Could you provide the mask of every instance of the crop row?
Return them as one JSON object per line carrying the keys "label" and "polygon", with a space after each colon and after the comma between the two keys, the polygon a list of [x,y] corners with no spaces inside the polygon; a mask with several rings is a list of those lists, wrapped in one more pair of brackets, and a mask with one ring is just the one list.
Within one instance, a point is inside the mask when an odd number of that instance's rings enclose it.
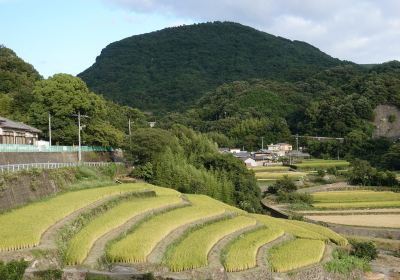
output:
{"label": "crop row", "polygon": [[32,247],[37,246],[43,233],[51,226],[70,214],[95,202],[114,196],[126,193],[143,190],[147,189],[148,184],[128,184],[122,185],[105,187],[76,191],[58,195],[57,196],[36,202],[0,215],[0,251],[6,251]]}
{"label": "crop row", "polygon": [[240,213],[244,212],[203,195],[187,195],[192,205],[188,207],[177,209],[151,217],[144,222],[134,227],[132,231],[122,238],[111,245],[107,255],[111,262],[127,262],[131,263],[140,262],[145,262],[147,257],[159,242],[166,236],[174,230],[180,227],[191,223],[197,221],[220,215],[228,211],[234,211]]}

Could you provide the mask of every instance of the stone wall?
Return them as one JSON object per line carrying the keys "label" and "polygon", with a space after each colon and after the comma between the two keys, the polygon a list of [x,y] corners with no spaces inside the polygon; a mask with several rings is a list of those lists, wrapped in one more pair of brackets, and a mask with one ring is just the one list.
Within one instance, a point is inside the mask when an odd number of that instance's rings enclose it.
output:
{"label": "stone wall", "polygon": [[390,105],[379,105],[374,111],[375,117],[374,121],[375,129],[373,135],[374,138],[384,137],[392,139],[400,139],[400,111],[397,107]]}

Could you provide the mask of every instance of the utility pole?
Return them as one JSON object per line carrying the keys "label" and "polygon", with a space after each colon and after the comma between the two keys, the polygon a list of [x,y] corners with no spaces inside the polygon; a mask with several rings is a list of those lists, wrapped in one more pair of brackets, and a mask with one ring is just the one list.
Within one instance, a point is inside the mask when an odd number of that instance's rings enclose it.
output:
{"label": "utility pole", "polygon": [[128,121],[128,125],[129,137],[131,137],[131,120],[129,117]]}
{"label": "utility pole", "polygon": [[51,115],[49,111],[48,116],[48,121],[49,129],[48,127],[49,131],[49,146],[52,146],[52,137],[51,122]]}
{"label": "utility pole", "polygon": [[296,134],[296,148],[298,152],[299,150],[299,136],[300,135]]}
{"label": "utility pole", "polygon": [[262,141],[262,150],[264,150],[264,137],[261,137]]}
{"label": "utility pole", "polygon": [[82,128],[81,123],[81,117],[89,117],[85,115],[81,115],[80,111],[78,111],[78,114],[76,114],[72,115],[78,118],[78,162],[80,163],[82,159],[81,150],[81,132]]}

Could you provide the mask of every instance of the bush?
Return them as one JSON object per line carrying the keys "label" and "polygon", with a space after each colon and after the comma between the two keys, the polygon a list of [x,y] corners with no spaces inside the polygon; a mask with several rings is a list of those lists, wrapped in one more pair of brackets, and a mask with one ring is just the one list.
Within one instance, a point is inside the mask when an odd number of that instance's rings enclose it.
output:
{"label": "bush", "polygon": [[132,176],[136,178],[142,179],[148,182],[151,182],[153,179],[153,166],[151,162],[147,162],[145,165],[136,167],[132,172],[131,175]]}
{"label": "bush", "polygon": [[98,175],[95,169],[85,166],[80,166],[76,168],[77,171],[75,175],[76,179],[79,180],[85,179],[96,178],[98,177]]}
{"label": "bush", "polygon": [[378,253],[376,247],[374,243],[370,241],[368,242],[360,242],[353,240],[350,241],[352,248],[351,255],[368,260],[369,261],[376,259],[378,255]]}
{"label": "bush", "polygon": [[371,270],[370,266],[367,260],[365,259],[350,255],[348,252],[342,249],[337,249],[332,253],[333,259],[324,265],[325,270],[329,272],[338,273],[348,275],[354,270],[369,271]]}
{"label": "bush", "polygon": [[284,179],[277,180],[276,183],[268,188],[268,192],[274,194],[280,192],[287,192],[285,193],[293,192],[297,190],[297,188],[293,181],[286,175],[282,178]]}
{"label": "bush", "polygon": [[61,280],[62,278],[63,273],[61,270],[57,269],[50,269],[52,270],[39,271],[34,273],[35,277],[37,277],[42,280]]}
{"label": "bush", "polygon": [[308,193],[286,192],[278,191],[278,195],[277,198],[278,202],[289,203],[295,203],[306,204],[311,205],[314,201],[313,202],[313,197],[309,194]]}
{"label": "bush", "polygon": [[336,167],[329,167],[327,170],[327,172],[328,174],[337,176],[338,175],[338,171]]}
{"label": "bush", "polygon": [[325,170],[321,169],[318,169],[317,172],[318,176],[323,177],[325,174],[326,173]]}
{"label": "bush", "polygon": [[1,261],[0,262],[0,279],[3,280],[22,280],[23,278],[24,273],[29,264],[29,263],[23,260],[18,260],[20,261],[12,261],[6,264]]}

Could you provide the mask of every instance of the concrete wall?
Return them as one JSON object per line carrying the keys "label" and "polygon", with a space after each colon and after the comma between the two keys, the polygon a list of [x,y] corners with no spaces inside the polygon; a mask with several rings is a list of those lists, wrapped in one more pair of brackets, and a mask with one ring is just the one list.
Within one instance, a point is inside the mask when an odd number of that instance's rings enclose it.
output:
{"label": "concrete wall", "polygon": [[[78,162],[78,154],[73,152],[56,152],[52,153],[46,152],[20,152],[16,153],[12,152],[2,152],[0,155],[0,165],[12,164],[35,163],[46,163],[48,162],[55,163]],[[114,153],[110,152],[82,152],[82,160],[87,162],[112,161],[114,157]]]}

